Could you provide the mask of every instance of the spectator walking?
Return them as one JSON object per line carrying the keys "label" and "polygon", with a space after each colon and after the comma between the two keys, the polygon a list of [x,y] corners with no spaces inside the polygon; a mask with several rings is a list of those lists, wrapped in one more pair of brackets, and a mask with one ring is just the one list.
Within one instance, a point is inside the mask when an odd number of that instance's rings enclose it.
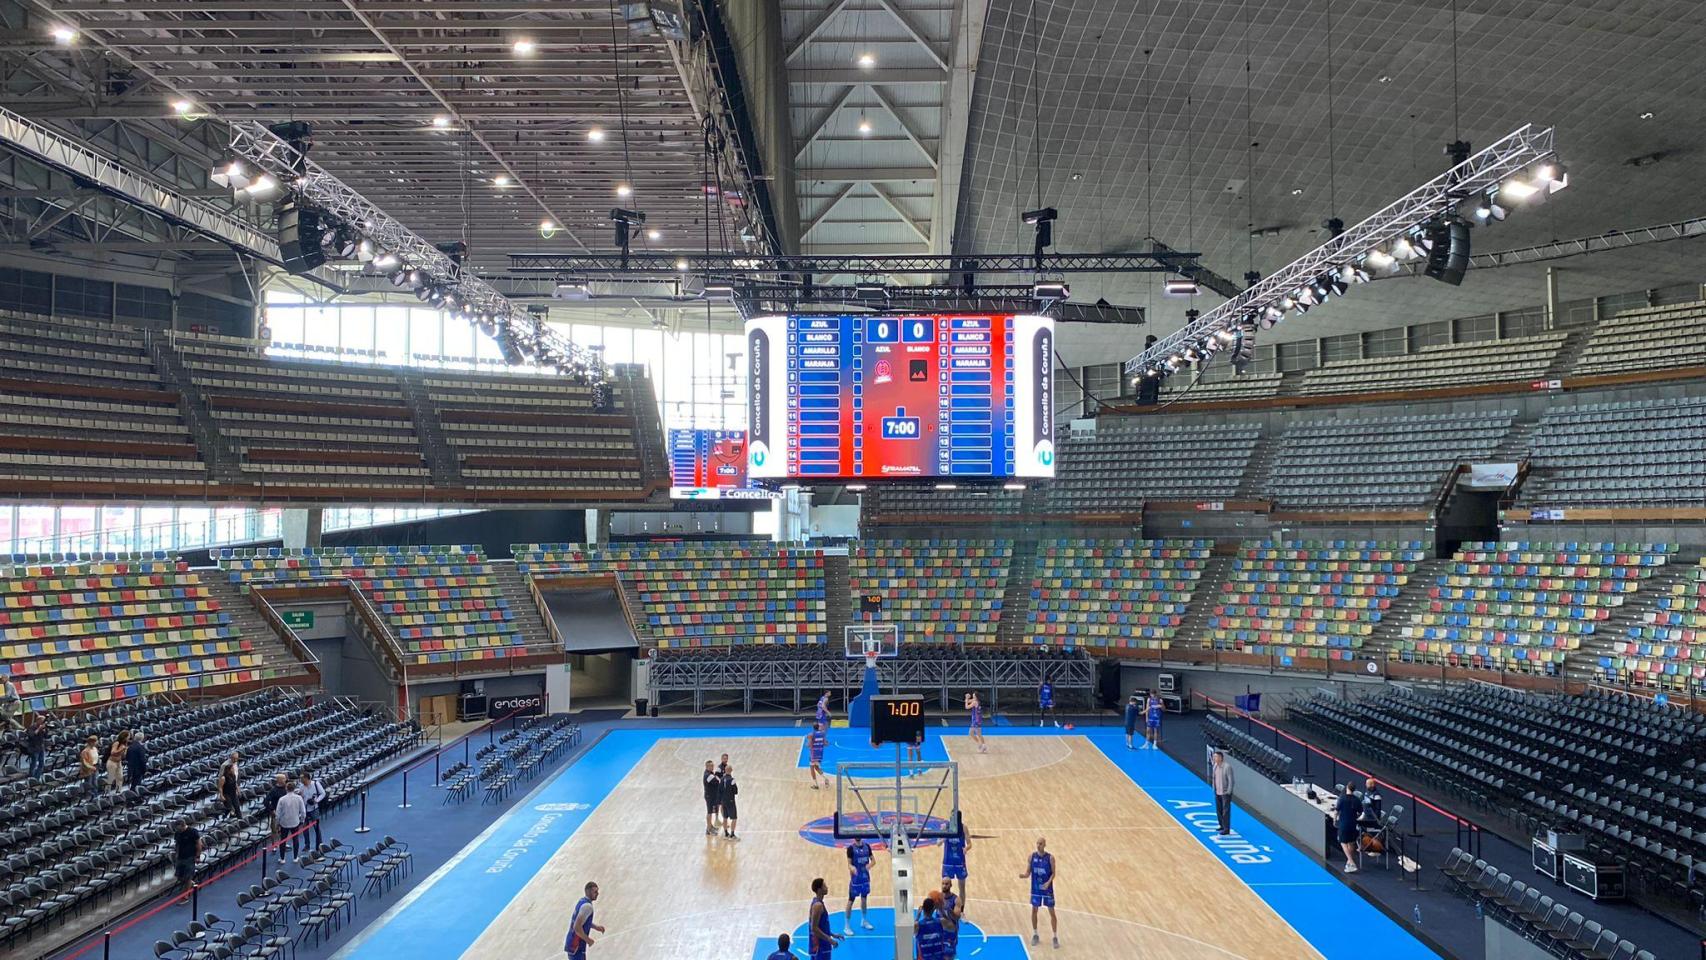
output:
{"label": "spectator walking", "polygon": [[84,781],[88,795],[92,798],[100,793],[100,754],[97,738],[92,735],[86,738],[83,748],[79,751],[79,776]]}
{"label": "spectator walking", "polygon": [[140,797],[143,790],[147,767],[147,751],[144,743],[145,737],[138,731],[132,737],[124,758],[126,784]]}
{"label": "spectator walking", "polygon": [[107,791],[118,792],[123,790],[125,784],[124,775],[124,762],[131,739],[131,732],[127,730],[120,733],[108,751],[106,763]]}
{"label": "spectator walking", "polygon": [[1349,873],[1357,872],[1356,857],[1356,841],[1358,837],[1358,821],[1361,809],[1361,803],[1356,794],[1356,786],[1352,781],[1343,785],[1341,794],[1337,799],[1335,806],[1335,818],[1337,839],[1346,857],[1344,872]]}
{"label": "spectator walking", "polygon": [[177,829],[174,835],[175,853],[174,857],[175,875],[177,881],[182,887],[185,894],[191,893],[195,885],[195,871],[198,858],[203,850],[203,840],[198,830],[188,818],[177,820]]}
{"label": "spectator walking", "polygon": [[723,822],[724,836],[730,839],[739,839],[735,832],[738,818],[737,805],[738,786],[735,780],[732,765],[726,765],[722,777],[720,798]]}
{"label": "spectator walking", "polygon": [[239,752],[232,749],[227,759],[220,767],[217,777],[217,792],[224,802],[226,816],[241,818],[240,799],[240,785]]}
{"label": "spectator walking", "polygon": [[278,774],[279,795],[274,807],[274,833],[278,840],[278,848],[281,862],[285,859],[284,842],[288,838],[291,860],[299,857],[303,838],[299,830],[306,822],[306,811],[305,800],[300,792],[290,789],[288,778],[285,774]]}
{"label": "spectator walking", "polygon": [[[320,820],[320,808],[327,795],[325,789],[315,778],[312,771],[305,771],[301,774],[297,792],[303,800],[305,811],[304,826],[312,826],[315,846],[319,846],[323,841]],[[305,839],[304,846],[308,846]]]}
{"label": "spectator walking", "polygon": [[277,814],[279,800],[287,793],[291,792],[287,774],[281,772],[276,774],[273,781],[263,799],[262,810],[269,823],[271,841],[274,847],[278,847],[281,836]]}
{"label": "spectator walking", "polygon": [[1214,750],[1211,760],[1211,780],[1214,793],[1219,835],[1226,835],[1230,834],[1230,818],[1234,785],[1234,772],[1221,750]]}
{"label": "spectator walking", "polygon": [[29,779],[40,779],[45,771],[45,757],[47,737],[47,722],[44,714],[37,712],[32,715],[26,727],[24,737],[25,749],[29,759]]}

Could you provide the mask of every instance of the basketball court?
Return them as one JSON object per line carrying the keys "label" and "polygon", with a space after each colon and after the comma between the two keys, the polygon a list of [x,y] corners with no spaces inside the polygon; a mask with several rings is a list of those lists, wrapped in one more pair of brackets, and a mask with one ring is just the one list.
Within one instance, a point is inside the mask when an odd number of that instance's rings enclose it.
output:
{"label": "basketball court", "polygon": [[[591,956],[655,960],[766,957],[782,931],[795,935],[795,955],[804,957],[804,925],[814,876],[828,880],[834,930],[841,931],[848,865],[833,833],[836,790],[812,790],[806,771],[803,726],[616,730],[492,827],[336,956],[350,960],[415,960],[456,957],[531,960],[560,957],[568,917],[588,880],[601,886],[595,917],[609,931],[592,947]],[[958,956],[986,960],[1049,956],[1272,960],[1362,958],[1375,946],[1386,960],[1432,957],[1433,953],[1310,859],[1240,812],[1233,837],[1216,837],[1212,798],[1202,780],[1159,751],[1126,751],[1119,730],[989,729],[989,752],[978,753],[963,728],[931,727],[924,758],[957,762],[959,807],[969,834],[966,921]],[[729,752],[740,788],[739,842],[705,835],[699,776],[703,762]],[[1038,835],[1056,857],[1061,947],[1051,949],[1046,911],[1041,918],[1042,945],[1029,945],[1029,881],[1021,876]],[[894,956],[887,853],[879,851],[872,869],[872,925],[834,952],[842,960]],[[892,750],[871,748],[866,729],[832,730],[825,767],[892,758]],[[939,884],[941,846],[925,838],[914,845],[919,897]]]}

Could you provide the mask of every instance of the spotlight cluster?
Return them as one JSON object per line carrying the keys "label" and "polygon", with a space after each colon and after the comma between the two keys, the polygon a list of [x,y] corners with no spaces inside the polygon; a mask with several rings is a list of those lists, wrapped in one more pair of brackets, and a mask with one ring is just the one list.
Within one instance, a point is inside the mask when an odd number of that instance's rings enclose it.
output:
{"label": "spotlight cluster", "polygon": [[[1468,263],[1470,225],[1504,221],[1511,210],[1521,206],[1536,206],[1569,184],[1564,166],[1550,158],[1504,178],[1483,191],[1447,196],[1446,209],[1386,242],[1356,253],[1346,250],[1343,262],[1328,264],[1325,270],[1301,283],[1217,320],[1217,325],[1190,338],[1164,357],[1156,358],[1135,373],[1135,377],[1166,378],[1189,364],[1204,364],[1222,351],[1230,350],[1233,364],[1241,370],[1252,360],[1256,331],[1270,329],[1293,313],[1300,316],[1347,293],[1352,286],[1399,272],[1407,265],[1419,263],[1425,276],[1453,284],[1460,283]],[[1195,311],[1189,312],[1188,329],[1196,320]]]}

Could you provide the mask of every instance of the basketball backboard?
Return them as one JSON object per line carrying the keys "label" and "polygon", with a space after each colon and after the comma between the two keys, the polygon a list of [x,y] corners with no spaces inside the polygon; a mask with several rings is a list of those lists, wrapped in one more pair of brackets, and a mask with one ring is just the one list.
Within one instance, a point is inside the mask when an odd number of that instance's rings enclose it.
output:
{"label": "basketball backboard", "polygon": [[959,835],[960,818],[957,762],[919,761],[890,763],[874,762],[844,763],[837,765],[836,810],[833,835],[841,839],[863,838],[875,842],[887,842],[899,829],[912,844],[920,840],[940,840]]}

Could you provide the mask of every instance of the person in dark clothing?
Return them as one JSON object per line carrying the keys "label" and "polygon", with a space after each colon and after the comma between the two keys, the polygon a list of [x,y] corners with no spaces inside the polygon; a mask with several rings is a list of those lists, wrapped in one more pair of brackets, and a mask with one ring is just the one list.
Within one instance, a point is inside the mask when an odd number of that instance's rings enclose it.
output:
{"label": "person in dark clothing", "polygon": [[144,743],[144,735],[140,732],[135,734],[126,751],[124,759],[126,786],[140,796],[143,792],[143,784],[147,766],[147,752]]}
{"label": "person in dark clothing", "polygon": [[721,780],[720,804],[723,820],[724,836],[730,839],[739,839],[735,832],[738,818],[737,805],[738,786],[735,780],[732,765],[726,765]]}
{"label": "person in dark clothing", "polygon": [[1358,821],[1361,810],[1361,803],[1356,794],[1355,783],[1346,783],[1335,804],[1336,837],[1346,857],[1344,872],[1349,873],[1357,872],[1356,857],[1356,842],[1359,834]]}
{"label": "person in dark clothing", "polygon": [[1142,712],[1139,693],[1133,693],[1124,710],[1124,732],[1127,749],[1134,749],[1134,737]]}
{"label": "person in dark clothing", "polygon": [[177,882],[182,885],[186,894],[194,888],[196,862],[203,848],[203,840],[198,830],[186,819],[177,821],[177,830],[174,835],[175,852],[174,857],[175,874]]}
{"label": "person in dark clothing", "polygon": [[706,835],[716,835],[718,828],[718,819],[721,803],[722,778],[715,768],[713,761],[707,760],[702,776],[703,793],[706,806]]}
{"label": "person in dark clothing", "polygon": [[288,776],[282,772],[275,775],[273,783],[263,798],[262,813],[258,819],[264,818],[269,823],[273,846],[277,846],[281,836],[277,816],[278,801],[290,790]]}
{"label": "person in dark clothing", "polygon": [[45,716],[39,712],[33,714],[25,729],[24,741],[26,753],[29,759],[29,779],[40,779],[45,771],[45,756],[47,737],[47,724]]}
{"label": "person in dark clothing", "polygon": [[221,765],[217,779],[218,793],[224,802],[226,816],[241,818],[239,752],[233,749],[226,761]]}

